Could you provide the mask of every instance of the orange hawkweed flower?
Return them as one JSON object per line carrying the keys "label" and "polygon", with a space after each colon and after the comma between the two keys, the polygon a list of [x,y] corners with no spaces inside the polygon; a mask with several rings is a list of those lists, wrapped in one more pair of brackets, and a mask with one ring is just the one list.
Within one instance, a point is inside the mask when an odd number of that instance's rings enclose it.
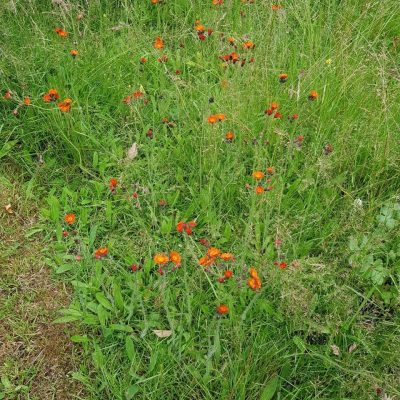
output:
{"label": "orange hawkweed flower", "polygon": [[228,279],[232,277],[233,275],[233,271],[231,270],[225,270],[224,273],[224,277]]}
{"label": "orange hawkweed flower", "polygon": [[213,258],[218,257],[221,253],[221,252],[218,248],[212,247],[210,247],[207,252],[207,254],[208,256]]}
{"label": "orange hawkweed flower", "polygon": [[197,25],[196,24],[195,29],[198,33],[204,33],[205,31],[205,27],[202,25]]}
{"label": "orange hawkweed flower", "polygon": [[211,124],[213,124],[217,122],[218,120],[216,116],[214,115],[210,115],[207,119],[207,121]]}
{"label": "orange hawkweed flower", "polygon": [[71,108],[72,100],[73,99],[67,98],[63,101],[58,103],[58,105],[59,109],[63,112],[69,112]]}
{"label": "orange hawkweed flower", "polygon": [[215,5],[222,5],[224,0],[212,0],[212,4]]}
{"label": "orange hawkweed flower", "polygon": [[255,45],[252,41],[248,40],[250,41],[246,41],[243,46],[244,49],[252,49],[256,46]]}
{"label": "orange hawkweed flower", "polygon": [[271,105],[271,109],[274,110],[275,110],[279,108],[279,104],[275,102],[272,102]]}
{"label": "orange hawkweed flower", "polygon": [[139,61],[140,61],[141,64],[144,64],[148,61],[147,60],[145,57],[141,57]]}
{"label": "orange hawkweed flower", "polygon": [[176,251],[171,251],[170,254],[169,260],[176,265],[180,265],[181,263],[181,254]]}
{"label": "orange hawkweed flower", "polygon": [[163,62],[167,62],[168,60],[168,56],[164,54],[165,55],[163,55],[156,60],[161,63]]}
{"label": "orange hawkweed flower", "polygon": [[162,39],[158,36],[155,40],[154,44],[153,45],[154,48],[156,49],[160,49],[164,48],[164,43]]}
{"label": "orange hawkweed flower", "polygon": [[98,248],[95,252],[95,256],[98,260],[99,259],[108,255],[108,248],[106,247],[100,247],[102,248]]}
{"label": "orange hawkweed flower", "polygon": [[213,265],[215,261],[215,258],[207,255],[205,255],[199,259],[199,264],[202,266],[207,267]]}
{"label": "orange hawkweed flower", "polygon": [[236,40],[234,39],[236,38],[230,37],[229,36],[228,41],[232,46],[234,44]]}
{"label": "orange hawkweed flower", "polygon": [[31,104],[31,100],[30,97],[26,96],[23,101],[24,105],[29,106]]}
{"label": "orange hawkweed flower", "polygon": [[234,133],[230,131],[226,133],[226,140],[228,141],[232,141],[234,138]]}
{"label": "orange hawkweed flower", "polygon": [[64,220],[67,224],[71,225],[75,223],[76,218],[75,214],[71,213],[65,215]]}
{"label": "orange hawkweed flower", "polygon": [[262,284],[261,280],[256,269],[253,267],[251,267],[249,271],[250,277],[247,282],[248,286],[253,290],[257,290],[261,288]]}
{"label": "orange hawkweed flower", "polygon": [[50,89],[43,95],[42,99],[46,102],[51,102],[56,101],[59,99],[59,95],[57,90],[55,89]]}
{"label": "orange hawkweed flower", "polygon": [[216,309],[217,313],[221,315],[224,315],[229,313],[229,307],[226,305],[224,304],[219,305]]}
{"label": "orange hawkweed flower", "polygon": [[79,53],[78,50],[74,49],[70,51],[70,53],[72,57],[76,57]]}
{"label": "orange hawkweed flower", "polygon": [[318,91],[312,90],[309,95],[308,99],[312,101],[317,99],[319,95],[317,92]]}
{"label": "orange hawkweed flower", "polygon": [[218,121],[224,121],[226,118],[225,114],[221,113],[217,113],[216,115],[215,113],[215,117],[216,117]]}
{"label": "orange hawkweed flower", "polygon": [[268,167],[266,170],[268,174],[274,174],[275,170],[275,168],[273,167]]}
{"label": "orange hawkweed flower", "polygon": [[222,260],[226,261],[230,261],[234,259],[234,255],[231,253],[223,253],[219,256]]}
{"label": "orange hawkweed flower", "polygon": [[264,193],[265,189],[261,186],[256,186],[255,191],[257,194],[260,194]]}
{"label": "orange hawkweed flower", "polygon": [[5,94],[4,95],[4,99],[9,100],[12,98],[12,92],[10,90],[6,90]]}
{"label": "orange hawkweed flower", "polygon": [[111,191],[114,191],[116,187],[118,184],[118,180],[114,178],[111,178],[109,181],[109,187]]}
{"label": "orange hawkweed flower", "polygon": [[167,264],[165,263],[169,262],[169,257],[166,255],[162,253],[158,254],[156,254],[153,258],[153,262],[154,260],[155,264],[160,265]]}
{"label": "orange hawkweed flower", "polygon": [[283,8],[283,6],[278,4],[273,4],[272,6],[272,10],[277,11],[275,10],[279,10]]}
{"label": "orange hawkweed flower", "polygon": [[54,31],[61,37],[66,37],[68,36],[68,32],[64,31],[62,28],[56,27]]}
{"label": "orange hawkweed flower", "polygon": [[261,171],[254,171],[252,174],[253,177],[258,180],[262,179],[264,177],[264,173]]}
{"label": "orange hawkweed flower", "polygon": [[154,4],[158,4],[159,2],[159,0],[151,0],[151,3]]}
{"label": "orange hawkweed flower", "polygon": [[288,74],[286,73],[282,73],[280,74],[279,75],[279,79],[281,83],[282,83],[286,82],[288,78]]}

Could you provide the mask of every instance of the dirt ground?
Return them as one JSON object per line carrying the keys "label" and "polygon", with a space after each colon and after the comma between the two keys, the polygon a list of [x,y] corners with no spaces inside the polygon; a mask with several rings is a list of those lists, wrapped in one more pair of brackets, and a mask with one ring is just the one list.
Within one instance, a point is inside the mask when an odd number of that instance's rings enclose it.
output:
{"label": "dirt ground", "polygon": [[65,285],[54,280],[44,262],[43,247],[39,233],[30,235],[36,222],[35,210],[28,207],[26,200],[19,196],[18,189],[3,179],[0,183],[0,336],[0,399],[64,400],[65,399],[84,398],[81,385],[71,378],[71,371],[77,370],[79,354],[69,339],[68,326],[51,323],[57,316],[57,310],[68,305],[70,300],[69,290]]}

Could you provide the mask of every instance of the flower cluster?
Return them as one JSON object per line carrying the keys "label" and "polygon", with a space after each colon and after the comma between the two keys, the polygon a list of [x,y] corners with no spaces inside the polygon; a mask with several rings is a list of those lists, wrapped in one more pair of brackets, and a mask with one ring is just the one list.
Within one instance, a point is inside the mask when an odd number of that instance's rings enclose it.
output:
{"label": "flower cluster", "polygon": [[251,267],[249,271],[250,278],[247,280],[247,284],[249,288],[255,291],[261,289],[262,283],[257,271],[254,267]]}
{"label": "flower cluster", "polygon": [[176,226],[176,230],[181,233],[181,232],[185,232],[189,235],[191,235],[193,233],[192,229],[197,225],[195,221],[190,221],[186,223],[183,221],[179,221]]}
{"label": "flower cluster", "polygon": [[168,255],[164,253],[160,253],[156,254],[153,258],[154,263],[159,266],[158,270],[156,271],[161,275],[163,275],[165,271],[165,267],[166,269],[170,263],[173,265],[172,270],[174,270],[180,267],[181,265],[182,259],[180,253],[176,251],[171,251],[169,255],[168,257]]}

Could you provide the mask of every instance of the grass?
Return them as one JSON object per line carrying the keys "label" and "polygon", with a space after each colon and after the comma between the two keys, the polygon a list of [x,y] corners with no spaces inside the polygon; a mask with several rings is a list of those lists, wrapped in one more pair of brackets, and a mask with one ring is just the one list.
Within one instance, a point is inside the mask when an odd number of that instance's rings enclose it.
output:
{"label": "grass", "polygon": [[[61,305],[56,323],[71,323],[71,342],[80,354],[80,364],[71,376],[85,389],[69,395],[80,399],[361,399],[399,398],[399,212],[399,44],[400,8],[395,0],[368,3],[356,0],[315,2],[287,0],[279,10],[272,10],[270,1],[243,2],[226,0],[220,7],[204,1],[127,2],[23,2],[15,0],[2,3],[2,48],[0,87],[11,92],[11,98],[0,101],[3,122],[0,127],[2,174],[20,181],[20,200],[39,207],[35,228],[41,237],[45,261],[56,277],[72,288],[71,304]],[[197,263],[207,250],[200,238],[236,258],[206,269]],[[152,257],[174,250],[182,255],[181,269],[164,268],[161,275]],[[61,99],[72,98],[71,111],[63,113],[55,103],[45,103],[41,97],[51,88],[57,89]],[[247,287],[250,266],[255,267],[263,283],[256,292]],[[266,174],[259,184],[273,188],[257,195],[252,173],[258,169]],[[202,42],[194,29],[196,19],[214,32]],[[192,235],[176,232],[177,222],[196,220]],[[281,119],[264,114],[272,101],[278,102]],[[245,64],[222,61],[219,57],[236,51]],[[208,116],[223,112],[227,120],[213,124],[207,122]],[[103,246],[108,248],[108,256],[96,260],[94,252]],[[221,303],[229,306],[229,314],[220,316],[215,310]],[[234,276],[223,283],[217,281],[228,267]],[[121,100],[137,90],[143,94],[126,104]],[[70,212],[76,215],[75,224],[67,225],[63,217]],[[157,35],[165,41],[164,49],[152,48]],[[138,153],[130,160],[126,152],[136,142]],[[53,31],[60,26],[70,34],[63,38]],[[255,49],[242,49],[247,39],[255,43]],[[288,81],[280,84],[278,74],[288,73]],[[119,181],[114,190],[108,188],[111,177]],[[320,95],[313,101],[307,98],[313,89]],[[231,142],[224,139],[228,130],[235,134]],[[21,102],[26,95],[32,100],[28,107]],[[153,331],[163,330],[166,337],[160,338]],[[236,47],[229,44],[228,37],[235,38]],[[165,53],[169,61],[156,61]],[[282,270],[274,262],[288,264]],[[132,273],[132,263],[140,269]]]}

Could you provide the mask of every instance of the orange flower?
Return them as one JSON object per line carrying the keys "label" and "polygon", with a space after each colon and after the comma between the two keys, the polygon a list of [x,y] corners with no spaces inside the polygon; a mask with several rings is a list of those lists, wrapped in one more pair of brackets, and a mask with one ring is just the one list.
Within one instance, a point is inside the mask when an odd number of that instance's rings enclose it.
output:
{"label": "orange flower", "polygon": [[169,256],[170,261],[176,265],[180,265],[181,263],[181,256],[178,252],[174,251],[171,251],[170,254],[170,258]]}
{"label": "orange flower", "polygon": [[183,232],[183,231],[185,224],[183,221],[179,221],[176,225],[176,228],[178,232]]}
{"label": "orange flower", "polygon": [[210,258],[207,254],[199,259],[199,264],[202,266],[206,267],[210,266],[215,263],[215,258],[211,257]]}
{"label": "orange flower", "polygon": [[162,39],[158,36],[155,40],[154,44],[153,45],[154,48],[156,49],[160,49],[164,48],[164,43]]}
{"label": "orange flower", "polygon": [[226,305],[224,304],[219,305],[216,309],[217,313],[221,315],[224,315],[229,313],[229,307]]}
{"label": "orange flower", "polygon": [[68,32],[64,31],[62,28],[56,27],[54,31],[61,37],[66,37],[68,36]]}
{"label": "orange flower", "polygon": [[12,92],[10,90],[6,90],[5,94],[4,95],[4,99],[9,100],[12,98]]}
{"label": "orange flower", "polygon": [[210,115],[207,119],[207,121],[211,124],[212,124],[216,123],[218,119],[217,118],[215,115]]}
{"label": "orange flower", "polygon": [[230,38],[229,36],[228,41],[232,46],[235,42],[235,38],[231,37]]}
{"label": "orange flower", "polygon": [[108,255],[108,248],[106,247],[100,247],[102,248],[98,248],[95,252],[95,257],[99,259]]}
{"label": "orange flower", "polygon": [[252,174],[253,177],[258,180],[262,179],[264,177],[264,173],[261,171],[254,171]]}
{"label": "orange flower", "polygon": [[281,83],[282,83],[286,82],[288,78],[288,74],[286,73],[282,73],[280,74],[279,75],[279,79]]}
{"label": "orange flower", "polygon": [[246,41],[243,46],[244,49],[252,49],[256,46],[255,45],[252,41],[248,40],[250,41]]}
{"label": "orange flower", "polygon": [[48,92],[43,95],[42,99],[46,102],[51,102],[56,101],[59,99],[59,95],[56,89],[49,89]]}
{"label": "orange flower", "polygon": [[273,4],[272,6],[272,10],[273,10],[275,11],[283,8],[284,7],[278,4]]}
{"label": "orange flower", "polygon": [[274,174],[275,170],[275,168],[273,167],[268,167],[266,170],[268,174]]}
{"label": "orange flower", "polygon": [[224,273],[224,277],[228,279],[232,277],[233,275],[233,271],[231,270],[225,270]]}
{"label": "orange flower", "polygon": [[271,105],[271,109],[274,110],[278,109],[279,105],[278,103],[274,102],[272,102]]}
{"label": "orange flower", "polygon": [[78,50],[73,49],[73,50],[70,51],[70,53],[72,57],[76,57],[79,53]]}
{"label": "orange flower", "polygon": [[258,194],[260,194],[264,193],[265,190],[264,189],[262,186],[258,186],[255,188],[255,192]]}
{"label": "orange flower", "polygon": [[31,104],[31,100],[30,97],[26,96],[23,101],[24,103],[24,105],[28,106]]}
{"label": "orange flower", "polygon": [[221,253],[221,252],[218,248],[212,247],[210,247],[207,252],[207,254],[208,256],[213,258],[218,257]]}
{"label": "orange flower", "polygon": [[234,133],[230,131],[226,133],[226,140],[228,141],[232,141],[234,138]]}
{"label": "orange flower", "polygon": [[139,61],[140,61],[141,64],[143,64],[147,62],[147,59],[145,57],[141,57]]}
{"label": "orange flower", "polygon": [[72,100],[69,98],[67,98],[63,101],[58,103],[58,105],[59,109],[63,112],[69,112],[71,108]]}
{"label": "orange flower", "polygon": [[153,259],[155,263],[155,264],[160,265],[166,264],[169,260],[169,257],[166,255],[162,253],[158,254],[156,254]]}
{"label": "orange flower", "polygon": [[109,187],[111,191],[115,190],[115,189],[118,184],[118,180],[114,178],[111,178],[109,181]]}
{"label": "orange flower", "polygon": [[222,5],[224,0],[212,0],[212,4],[215,5]]}
{"label": "orange flower", "polygon": [[314,100],[318,98],[319,95],[318,95],[317,91],[313,90],[312,90],[309,95],[308,99],[310,100]]}
{"label": "orange flower", "polygon": [[132,95],[133,97],[138,98],[143,96],[143,93],[140,91],[135,91]]}
{"label": "orange flower", "polygon": [[255,268],[253,267],[251,267],[249,271],[250,277],[247,282],[248,286],[253,290],[257,290],[261,288],[262,284],[261,280]]}
{"label": "orange flower", "polygon": [[151,0],[152,5],[153,4],[155,4],[159,3],[159,0]]}
{"label": "orange flower", "polygon": [[168,56],[164,54],[165,55],[163,55],[159,58],[156,60],[161,63],[163,62],[167,62],[168,60]]}
{"label": "orange flower", "polygon": [[216,115],[215,113],[215,117],[219,120],[217,121],[224,121],[226,119],[225,114],[221,113],[217,113]]}
{"label": "orange flower", "polygon": [[75,223],[76,218],[75,214],[71,213],[70,214],[66,214],[64,218],[64,220],[67,224],[71,225]]}
{"label": "orange flower", "polygon": [[196,24],[195,29],[198,33],[204,33],[205,31],[205,27],[202,25],[197,25]]}
{"label": "orange flower", "polygon": [[234,259],[234,255],[231,253],[222,253],[221,255],[220,253],[220,258],[225,261],[230,261]]}

